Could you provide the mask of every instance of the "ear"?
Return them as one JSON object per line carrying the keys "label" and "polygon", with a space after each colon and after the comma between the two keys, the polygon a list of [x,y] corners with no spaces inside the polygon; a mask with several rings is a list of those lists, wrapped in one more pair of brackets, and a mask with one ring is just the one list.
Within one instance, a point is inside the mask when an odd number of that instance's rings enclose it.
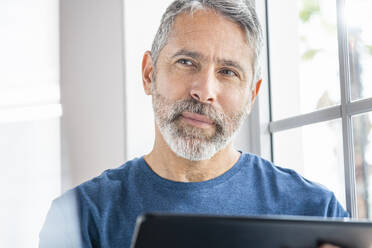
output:
{"label": "ear", "polygon": [[150,51],[146,51],[143,57],[142,64],[142,79],[144,90],[146,94],[147,95],[151,95],[151,90],[152,76],[154,72],[153,62],[152,59]]}
{"label": "ear", "polygon": [[254,90],[253,88],[252,91],[251,105],[253,105],[254,102],[259,92],[261,86],[262,80],[263,79],[259,79],[255,84]]}

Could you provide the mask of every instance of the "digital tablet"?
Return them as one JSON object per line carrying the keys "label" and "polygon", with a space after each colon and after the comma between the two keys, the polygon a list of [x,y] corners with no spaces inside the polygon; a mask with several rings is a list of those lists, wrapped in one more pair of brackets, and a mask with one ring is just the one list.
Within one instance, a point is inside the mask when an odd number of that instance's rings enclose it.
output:
{"label": "digital tablet", "polygon": [[340,246],[344,248],[372,248],[372,222],[353,221],[349,219],[330,219],[306,217],[273,216],[255,217],[232,217],[189,215],[147,214],[138,218],[132,241],[132,248],[231,248],[246,248],[250,247],[257,248],[315,248],[320,244],[325,242]]}

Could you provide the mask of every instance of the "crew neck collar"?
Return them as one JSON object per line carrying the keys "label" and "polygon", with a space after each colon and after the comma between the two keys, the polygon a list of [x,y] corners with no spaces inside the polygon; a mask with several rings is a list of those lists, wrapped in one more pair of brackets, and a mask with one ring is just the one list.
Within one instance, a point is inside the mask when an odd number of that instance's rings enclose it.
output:
{"label": "crew neck collar", "polygon": [[143,155],[140,159],[140,163],[141,169],[145,175],[154,186],[159,186],[161,185],[166,188],[170,190],[174,190],[178,191],[183,190],[199,190],[208,188],[213,187],[226,181],[237,173],[238,173],[244,163],[243,161],[246,159],[246,154],[239,151],[241,154],[237,162],[230,169],[219,176],[205,181],[199,182],[180,182],[167,179],[164,178],[155,173],[150,167],[145,160]]}

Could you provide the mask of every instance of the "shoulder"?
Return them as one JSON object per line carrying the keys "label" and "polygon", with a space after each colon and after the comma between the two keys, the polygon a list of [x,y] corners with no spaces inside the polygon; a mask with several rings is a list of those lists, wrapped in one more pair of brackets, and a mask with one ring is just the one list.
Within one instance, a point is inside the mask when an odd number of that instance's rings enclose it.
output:
{"label": "shoulder", "polygon": [[77,207],[81,211],[86,208],[92,209],[92,211],[106,208],[103,206],[126,197],[126,195],[135,181],[137,181],[141,174],[141,163],[144,158],[136,158],[129,161],[117,168],[105,170],[102,174],[75,187],[67,191],[53,201],[53,205],[55,209],[71,209],[71,206]]}
{"label": "shoulder", "polygon": [[251,172],[266,183],[274,185],[280,189],[284,190],[288,188],[305,189],[311,191],[318,191],[326,193],[332,193],[328,189],[320,184],[311,181],[305,178],[295,171],[291,169],[278,166],[267,160],[258,156],[253,154],[245,153],[244,156],[245,166],[250,167]]}
{"label": "shoulder", "polygon": [[347,217],[348,213],[343,209],[341,205],[337,200],[333,192],[328,189],[324,186],[320,184],[307,179],[292,169],[280,167],[267,160],[255,155],[247,153],[242,155],[244,155],[245,166],[252,175],[252,179],[258,184],[263,193],[270,196],[272,201],[283,205],[283,208],[297,209],[304,215],[312,215],[332,217]]}
{"label": "shoulder", "polygon": [[124,164],[117,168],[105,170],[102,174],[92,179],[81,184],[73,189],[78,196],[79,200],[83,200],[88,198],[92,200],[95,199],[103,200],[106,198],[111,198],[116,192],[120,192],[125,194],[125,192],[135,179],[139,175],[141,174],[140,169],[141,164],[143,161],[142,157],[128,161]]}
{"label": "shoulder", "polygon": [[110,206],[116,206],[119,201],[125,196],[128,186],[136,175],[140,174],[140,168],[141,158],[137,158],[127,162],[118,168],[105,170],[101,175],[83,183],[76,187],[67,191],[53,201],[40,234],[40,247],[82,247],[84,234],[90,227],[94,231],[96,227],[90,223],[92,215],[96,223],[100,223],[101,217],[104,212],[110,210]]}
{"label": "shoulder", "polygon": [[80,232],[81,234],[79,219],[79,204],[77,199],[75,190],[69,190],[59,197],[53,201],[49,210],[43,226],[40,232],[39,237],[39,248],[50,247],[81,247],[81,239]]}

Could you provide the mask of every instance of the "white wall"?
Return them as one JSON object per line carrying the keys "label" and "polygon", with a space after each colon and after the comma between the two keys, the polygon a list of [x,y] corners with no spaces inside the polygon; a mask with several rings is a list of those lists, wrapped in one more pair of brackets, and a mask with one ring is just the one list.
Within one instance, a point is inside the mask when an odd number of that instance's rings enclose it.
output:
{"label": "white wall", "polygon": [[125,162],[125,130],[124,87],[123,72],[124,68],[123,57],[123,33],[122,0],[64,0],[60,2],[61,7],[61,99],[64,113],[62,119],[62,182],[63,191],[100,174],[104,169],[117,167]]}
{"label": "white wall", "polygon": [[128,160],[140,156],[150,152],[153,145],[154,137],[154,123],[151,101],[151,97],[144,94],[141,76],[141,63],[144,52],[151,49],[152,40],[155,35],[160,22],[161,17],[166,8],[173,0],[160,0],[154,1],[142,0],[125,1],[124,9],[125,39],[126,83],[127,101],[127,142]]}

